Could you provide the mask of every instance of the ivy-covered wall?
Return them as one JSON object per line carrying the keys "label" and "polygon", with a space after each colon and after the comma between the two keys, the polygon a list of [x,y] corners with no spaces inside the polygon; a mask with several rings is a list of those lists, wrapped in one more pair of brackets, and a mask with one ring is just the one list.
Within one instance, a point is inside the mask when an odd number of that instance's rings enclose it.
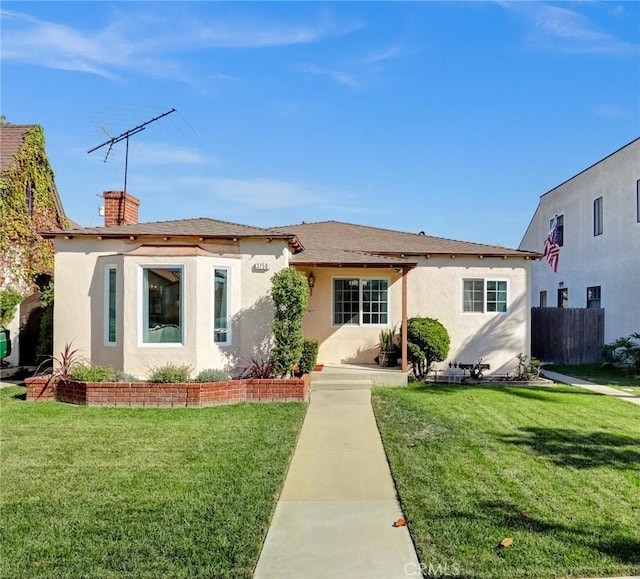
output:
{"label": "ivy-covered wall", "polygon": [[[2,225],[0,229],[0,287],[15,289],[25,296],[36,288],[35,281],[38,274],[52,272],[54,263],[53,256],[53,241],[41,238],[37,231],[54,229],[67,226],[65,216],[59,214],[53,171],[46,155],[43,128],[35,124],[25,134],[22,144],[14,156],[15,162],[0,173],[0,215],[2,219]],[[30,187],[31,207],[30,212],[27,201],[27,191]]]}

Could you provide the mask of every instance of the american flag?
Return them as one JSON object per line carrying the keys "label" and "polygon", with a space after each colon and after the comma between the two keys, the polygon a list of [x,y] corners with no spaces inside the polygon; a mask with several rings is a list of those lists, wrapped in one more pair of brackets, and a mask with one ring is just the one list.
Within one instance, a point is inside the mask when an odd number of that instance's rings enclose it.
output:
{"label": "american flag", "polygon": [[559,239],[559,234],[557,224],[557,219],[554,219],[552,227],[545,240],[543,254],[543,256],[553,269],[554,272],[557,272],[559,257],[559,252],[560,248],[558,243]]}

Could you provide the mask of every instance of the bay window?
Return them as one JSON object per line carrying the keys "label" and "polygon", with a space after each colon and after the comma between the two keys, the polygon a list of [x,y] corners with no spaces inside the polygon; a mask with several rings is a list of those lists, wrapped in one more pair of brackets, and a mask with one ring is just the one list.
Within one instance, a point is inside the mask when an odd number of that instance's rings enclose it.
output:
{"label": "bay window", "polygon": [[153,267],[142,267],[142,333],[143,343],[164,343],[181,344],[183,340],[183,315],[182,311],[183,287],[183,268],[179,266],[157,266]]}

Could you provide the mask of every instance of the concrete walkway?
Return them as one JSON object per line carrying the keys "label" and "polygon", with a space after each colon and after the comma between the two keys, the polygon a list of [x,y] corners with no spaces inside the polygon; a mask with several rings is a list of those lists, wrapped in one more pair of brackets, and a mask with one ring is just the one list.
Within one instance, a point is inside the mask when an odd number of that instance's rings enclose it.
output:
{"label": "concrete walkway", "polygon": [[312,391],[310,404],[286,480],[255,571],[255,579],[319,578],[326,579],[376,578],[389,579],[416,576],[419,564],[407,526],[394,528],[393,523],[403,516],[398,503],[395,489],[372,410],[369,386],[358,389]]}
{"label": "concrete walkway", "polygon": [[543,376],[552,380],[566,384],[577,386],[601,394],[616,397],[622,400],[640,405],[640,396],[627,392],[581,379],[549,371],[543,369],[541,373]]}

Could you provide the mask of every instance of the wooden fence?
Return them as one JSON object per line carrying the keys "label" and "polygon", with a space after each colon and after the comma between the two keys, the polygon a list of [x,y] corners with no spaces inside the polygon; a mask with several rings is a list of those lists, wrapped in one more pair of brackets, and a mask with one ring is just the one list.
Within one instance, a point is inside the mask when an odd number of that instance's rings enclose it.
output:
{"label": "wooden fence", "polygon": [[605,309],[537,307],[531,309],[531,352],[533,356],[544,362],[560,364],[581,364],[594,363],[601,360],[601,348],[604,344]]}

